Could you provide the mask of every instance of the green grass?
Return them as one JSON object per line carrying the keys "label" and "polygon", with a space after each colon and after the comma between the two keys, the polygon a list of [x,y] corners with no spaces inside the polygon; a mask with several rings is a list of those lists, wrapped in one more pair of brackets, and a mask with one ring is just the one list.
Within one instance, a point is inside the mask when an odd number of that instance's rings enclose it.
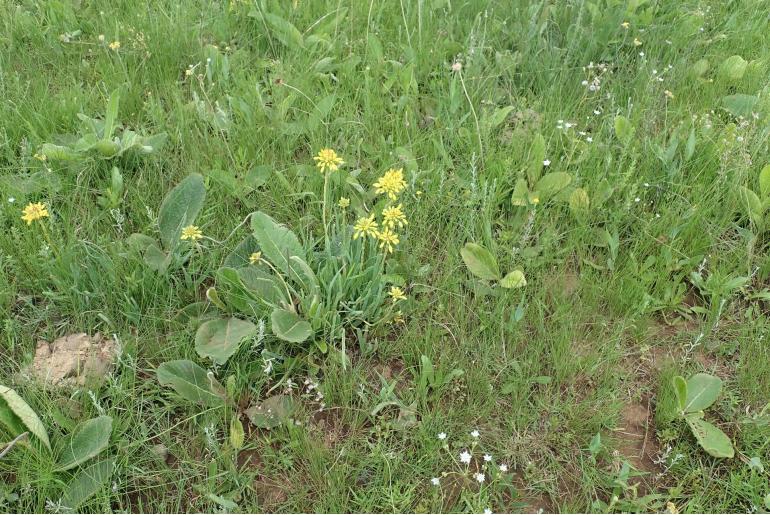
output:
{"label": "green grass", "polygon": [[[116,462],[110,479],[78,510],[92,512],[256,511],[261,512],[352,512],[663,511],[670,501],[682,512],[740,512],[769,510],[770,415],[762,411],[770,399],[768,217],[748,215],[743,187],[760,192],[759,173],[768,160],[769,105],[767,3],[762,0],[685,2],[436,0],[392,1],[155,1],[149,10],[130,1],[3,1],[0,10],[0,384],[14,388],[39,415],[54,442],[81,422],[104,413],[114,418],[109,447],[102,453]],[[324,241],[322,179],[311,158],[323,147],[333,147],[358,176],[370,205],[373,182],[389,167],[403,167],[409,186],[401,198],[410,223],[388,265],[407,280],[402,322],[380,325],[369,333],[366,346],[347,339],[347,362],[340,358],[341,341],[332,341],[328,355],[287,348],[269,333],[256,351],[247,341],[227,364],[215,368],[195,353],[194,337],[201,318],[185,307],[205,300],[217,269],[249,229],[230,234],[253,210],[265,211],[308,241]],[[207,199],[196,223],[210,240],[182,267],[160,275],[131,253],[125,240],[134,232],[157,236],[158,209],[165,194],[190,172],[206,176]],[[62,391],[36,385],[19,376],[40,340],[96,331],[119,338],[124,352],[102,386]],[[59,143],[80,132],[79,113],[100,119],[114,90],[120,91],[119,124],[142,134],[168,133],[165,146],[151,154],[65,162],[33,158],[44,143]],[[0,460],[0,509],[13,512],[54,511],[67,488],[68,473],[57,472],[50,456],[33,446],[19,445]],[[672,377],[704,371],[722,378],[722,395],[705,416],[729,434],[737,453],[733,459],[713,459],[701,449],[677,414]],[[530,149],[537,133],[546,141],[547,171],[567,172],[590,199],[590,209],[577,216],[564,201],[512,206],[510,194],[532,164]],[[190,403],[158,383],[154,369],[165,360],[193,359],[233,389],[235,405],[207,409]],[[271,393],[293,389],[297,422],[267,431],[247,425],[244,449],[234,451],[228,435],[232,416]],[[522,268],[529,284],[507,291],[472,279],[459,254],[467,241],[491,249],[504,272]],[[474,447],[471,474],[484,452],[510,467],[505,479],[481,487],[457,460],[461,451]],[[442,374],[461,368],[463,375],[427,393],[419,387],[423,355]],[[211,176],[212,169],[239,179],[261,165],[265,183],[229,188]],[[113,210],[96,201],[110,187],[112,166],[122,172],[125,190]],[[46,203],[48,244],[40,225],[21,222],[27,202]],[[752,113],[741,119],[725,108],[724,96],[756,95]],[[296,358],[266,374],[261,349]],[[736,54],[748,63],[741,77],[727,77],[722,62]],[[628,119],[635,132],[626,142],[615,128],[618,114]],[[289,21],[298,33],[265,22],[264,12]],[[318,382],[325,409],[303,383],[307,377]],[[645,420],[632,429],[629,408],[641,405]],[[335,182],[332,201],[352,191]],[[0,443],[16,436],[0,426]],[[600,77],[597,92],[581,83]],[[695,64],[705,58],[709,67],[698,75]],[[373,414],[379,402],[399,402]],[[748,465],[755,456],[768,470]],[[643,447],[646,459],[629,455]]]}

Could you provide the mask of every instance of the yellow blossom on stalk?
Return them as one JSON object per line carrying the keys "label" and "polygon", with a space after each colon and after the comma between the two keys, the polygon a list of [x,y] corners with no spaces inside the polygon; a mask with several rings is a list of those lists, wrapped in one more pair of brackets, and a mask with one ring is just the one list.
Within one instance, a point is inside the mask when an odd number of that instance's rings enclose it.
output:
{"label": "yellow blossom on stalk", "polygon": [[120,49],[121,45],[120,41],[116,41],[118,40],[111,42],[108,46],[111,50],[116,51],[119,49]]}
{"label": "yellow blossom on stalk", "polygon": [[627,21],[624,21],[621,25],[624,29],[628,29],[630,25],[631,24]]}
{"label": "yellow blossom on stalk", "polygon": [[202,233],[198,227],[194,225],[190,225],[184,228],[183,227],[180,240],[186,240],[195,241],[200,239],[203,237]]}
{"label": "yellow blossom on stalk", "polygon": [[664,92],[665,96],[671,99],[675,98],[674,97],[674,94],[670,91],[669,90],[665,90]]}
{"label": "yellow blossom on stalk", "polygon": [[47,156],[44,154],[36,153],[32,156],[36,159],[40,161],[45,161],[47,160]]}
{"label": "yellow blossom on stalk", "polygon": [[642,44],[642,43],[638,38],[634,38],[633,42],[634,46],[641,46]]}
{"label": "yellow blossom on stalk", "polygon": [[251,254],[249,258],[249,262],[252,264],[256,264],[260,262],[261,261],[262,253],[263,252],[259,251]]}
{"label": "yellow blossom on stalk", "polygon": [[678,509],[674,503],[670,501],[666,503],[666,513],[673,514],[678,514],[680,513]]}
{"label": "yellow blossom on stalk", "polygon": [[391,200],[395,200],[398,194],[405,189],[407,185],[404,179],[403,169],[390,169],[374,183],[375,191],[378,194],[386,193]]}
{"label": "yellow blossom on stalk", "polygon": [[338,170],[340,165],[344,164],[344,161],[333,149],[325,148],[319,151],[317,155],[313,158],[316,162],[316,165],[322,173],[325,173],[327,169],[330,171],[334,171]]}
{"label": "yellow blossom on stalk", "polygon": [[31,225],[33,221],[47,217],[49,217],[49,213],[44,203],[29,203],[24,209],[22,219],[29,225]]}
{"label": "yellow blossom on stalk", "polygon": [[407,298],[402,288],[396,286],[392,286],[389,291],[389,295],[394,303],[400,300],[406,300]]}
{"label": "yellow blossom on stalk", "polygon": [[378,233],[378,225],[374,218],[373,214],[369,217],[365,217],[359,218],[354,227],[354,234],[353,239],[358,239],[359,237],[363,237],[368,236],[377,237]]}
{"label": "yellow blossom on stalk", "polygon": [[400,240],[399,241],[398,235],[389,228],[386,228],[376,234],[377,237],[380,242],[379,248],[384,249],[389,253],[392,253],[394,249],[394,246],[398,244]]}
{"label": "yellow blossom on stalk", "polygon": [[391,228],[392,230],[397,224],[400,229],[409,223],[408,222],[403,212],[402,203],[397,206],[388,207],[382,210],[383,221],[383,225]]}
{"label": "yellow blossom on stalk", "polygon": [[338,202],[338,206],[343,209],[345,209],[350,206],[350,200],[349,198],[341,197]]}

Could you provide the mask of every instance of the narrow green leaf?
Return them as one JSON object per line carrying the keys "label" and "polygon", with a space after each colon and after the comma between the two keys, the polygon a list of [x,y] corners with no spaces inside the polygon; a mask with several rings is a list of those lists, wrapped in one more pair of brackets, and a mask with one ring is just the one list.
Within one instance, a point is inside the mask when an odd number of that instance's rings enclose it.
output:
{"label": "narrow green leaf", "polygon": [[759,175],[759,188],[761,196],[763,201],[767,202],[768,199],[770,199],[770,164],[766,164],[762,169]]}
{"label": "narrow green leaf", "polygon": [[530,149],[528,160],[527,173],[529,184],[535,184],[540,179],[546,152],[546,143],[544,138],[540,133],[536,134]]}
{"label": "narrow green leaf", "polygon": [[673,379],[673,384],[679,407],[681,412],[685,411],[687,396],[687,384],[685,379],[681,376],[675,376]]}
{"label": "narrow green leaf", "polygon": [[110,95],[107,106],[103,132],[102,138],[105,140],[110,140],[116,125],[118,114],[120,95],[120,90],[116,89]]}

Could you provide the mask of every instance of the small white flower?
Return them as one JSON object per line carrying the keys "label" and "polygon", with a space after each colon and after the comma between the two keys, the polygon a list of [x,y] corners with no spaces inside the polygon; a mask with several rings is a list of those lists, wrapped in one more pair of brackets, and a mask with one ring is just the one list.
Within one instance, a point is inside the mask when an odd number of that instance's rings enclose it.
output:
{"label": "small white flower", "polygon": [[490,515],[492,514],[492,510],[488,508],[485,508],[483,513],[485,514],[483,515]]}
{"label": "small white flower", "polygon": [[641,199],[638,197],[637,197],[633,200],[638,203],[638,201],[639,203]]}
{"label": "small white flower", "polygon": [[543,161],[543,166],[549,166],[551,163],[551,161],[547,159]]}
{"label": "small white flower", "polygon": [[462,63],[458,61],[452,64],[452,71],[458,72],[462,70]]}
{"label": "small white flower", "polygon": [[507,472],[508,470],[508,465],[506,464],[503,464],[499,465],[499,470],[502,472]]}
{"label": "small white flower", "polygon": [[460,461],[461,463],[470,464],[471,458],[471,454],[466,451],[463,451],[459,456]]}
{"label": "small white flower", "polygon": [[16,199],[13,197],[9,197],[8,200],[9,203],[14,203]]}
{"label": "small white flower", "polygon": [[592,143],[593,139],[591,136],[587,136],[589,137],[586,137],[586,141],[590,143],[591,141]]}
{"label": "small white flower", "polygon": [[645,55],[645,53],[643,52],[639,52],[639,56],[642,57],[646,56]]}
{"label": "small white flower", "polygon": [[447,438],[447,434],[444,432],[442,432],[438,434],[437,437],[439,440],[444,440]]}
{"label": "small white flower", "polygon": [[439,486],[440,482],[439,478],[435,477],[431,479],[431,483],[435,486]]}
{"label": "small white flower", "polygon": [[473,438],[479,438],[480,434],[478,430],[474,430],[470,433]]}
{"label": "small white flower", "polygon": [[598,110],[594,110],[593,113],[596,115],[600,115],[601,113],[601,111],[597,109]]}
{"label": "small white flower", "polygon": [[483,458],[485,462],[489,462],[492,461],[492,456],[488,454],[485,454],[483,457]]}
{"label": "small white flower", "polygon": [[650,186],[649,183],[645,182],[644,185],[644,187],[648,187]]}
{"label": "small white flower", "polygon": [[485,474],[481,473],[477,473],[475,474],[474,475],[474,479],[475,478],[477,482],[482,483],[485,481]]}

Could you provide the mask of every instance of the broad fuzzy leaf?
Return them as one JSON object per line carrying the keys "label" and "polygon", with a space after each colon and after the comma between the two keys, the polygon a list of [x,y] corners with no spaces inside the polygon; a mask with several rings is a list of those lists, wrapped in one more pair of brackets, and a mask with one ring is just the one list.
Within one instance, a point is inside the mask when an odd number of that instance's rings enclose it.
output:
{"label": "broad fuzzy leaf", "polygon": [[759,175],[759,188],[762,199],[766,202],[770,197],[770,164],[766,164],[762,169]]}
{"label": "broad fuzzy leaf", "polygon": [[730,458],[734,457],[734,449],[728,436],[718,428],[696,415],[689,415],[686,420],[698,442],[705,451],[712,456],[719,458]]}
{"label": "broad fuzzy leaf", "polygon": [[[4,403],[13,413],[23,425],[49,449],[51,448],[49,438],[45,427],[34,410],[13,390],[0,384],[0,403]],[[2,417],[6,419],[11,417]]]}
{"label": "broad fuzzy leaf", "polygon": [[552,172],[542,177],[536,184],[534,188],[535,195],[538,195],[541,201],[546,200],[560,192],[570,184],[572,179],[571,175],[565,172]]}
{"label": "broad fuzzy leaf", "polygon": [[62,498],[62,504],[71,510],[76,511],[85,502],[100,490],[103,486],[107,484],[113,472],[114,462],[112,459],[106,459],[95,463],[77,472],[67,485]]}
{"label": "broad fuzzy leaf", "polygon": [[284,395],[276,395],[266,399],[262,402],[255,405],[247,409],[246,413],[251,423],[258,427],[265,429],[271,429],[276,427],[287,421],[293,412],[294,406],[291,397]]}
{"label": "broad fuzzy leaf", "polygon": [[687,394],[684,406],[684,411],[688,413],[702,411],[706,409],[714,403],[720,394],[722,382],[718,377],[703,373],[699,373],[694,375],[687,380]]}
{"label": "broad fuzzy leaf", "polygon": [[304,320],[295,313],[283,309],[277,308],[271,313],[272,330],[275,335],[282,340],[297,343],[305,342],[313,333],[310,323]]}
{"label": "broad fuzzy leaf", "polygon": [[107,447],[112,430],[112,418],[108,416],[101,416],[89,420],[76,428],[74,432],[66,437],[62,445],[62,449],[57,461],[57,470],[68,470],[98,455]]}
{"label": "broad fuzzy leaf", "polygon": [[721,77],[727,80],[735,82],[743,78],[748,64],[740,55],[734,55],[725,59],[721,64],[719,69],[719,73]]}
{"label": "broad fuzzy leaf", "polygon": [[274,266],[287,275],[290,273],[289,258],[296,255],[303,260],[307,261],[305,252],[296,235],[284,225],[280,224],[268,215],[260,211],[251,214],[251,226],[253,234],[261,248],[264,255]]}
{"label": "broad fuzzy leaf", "polygon": [[201,325],[196,333],[195,340],[195,350],[202,357],[208,358],[220,365],[225,364],[230,357],[237,351],[242,341],[247,338],[256,334],[257,328],[253,323],[235,318],[210,320]]}
{"label": "broad fuzzy leaf", "polygon": [[225,399],[225,390],[217,380],[205,370],[190,360],[176,360],[163,363],[157,368],[157,377],[161,385],[170,386],[182,397],[192,402],[206,406],[215,407],[224,405]]}
{"label": "broad fuzzy leaf", "polygon": [[520,270],[515,270],[510,272],[500,281],[500,285],[504,288],[513,289],[525,287],[527,283],[524,273]]}
{"label": "broad fuzzy leaf", "polygon": [[472,274],[484,280],[500,280],[501,274],[496,259],[487,249],[478,244],[469,242],[461,250],[461,256],[464,262]]}
{"label": "broad fuzzy leaf", "polygon": [[179,239],[183,228],[192,224],[203,206],[206,194],[203,177],[199,174],[191,174],[184,179],[167,194],[160,207],[158,221],[162,243],[165,249],[174,249],[179,243]]}

